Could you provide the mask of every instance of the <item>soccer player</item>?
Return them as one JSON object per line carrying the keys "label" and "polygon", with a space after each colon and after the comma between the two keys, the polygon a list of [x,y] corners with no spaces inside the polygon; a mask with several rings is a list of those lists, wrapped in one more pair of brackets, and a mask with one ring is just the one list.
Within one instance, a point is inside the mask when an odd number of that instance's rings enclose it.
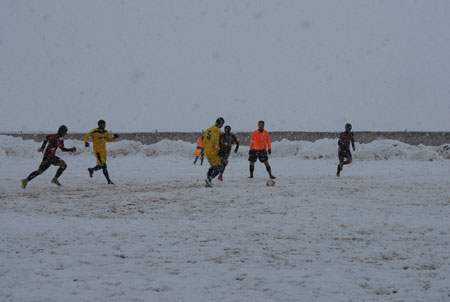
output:
{"label": "soccer player", "polygon": [[219,142],[220,130],[225,122],[223,118],[219,117],[216,121],[215,125],[205,130],[203,137],[202,142],[204,146],[204,152],[210,164],[210,167],[207,173],[206,187],[211,187],[212,185],[211,181],[221,172],[223,168],[221,160],[219,154]]}
{"label": "soccer player", "polygon": [[264,129],[265,124],[264,121],[258,121],[258,129],[253,132],[250,139],[250,146],[249,157],[250,165],[249,170],[250,168],[250,174],[249,178],[253,178],[254,165],[258,158],[264,164],[269,175],[270,179],[276,179],[276,177],[272,175],[270,166],[268,160],[268,154],[271,155],[271,142],[269,133]]}
{"label": "soccer player", "polygon": [[45,139],[41,147],[38,151],[40,152],[44,152],[44,156],[42,161],[38,169],[30,174],[27,178],[21,180],[22,184],[22,188],[25,189],[29,181],[30,181],[45,171],[52,165],[58,166],[59,167],[56,173],[51,182],[59,186],[61,186],[58,179],[62,174],[67,167],[67,164],[61,159],[55,155],[58,148],[59,148],[64,152],[75,152],[77,148],[73,147],[68,149],[64,147],[64,142],[63,137],[67,134],[68,128],[64,125],[59,127],[57,134],[52,135],[48,135]]}
{"label": "soccer player", "polygon": [[92,168],[88,168],[89,176],[92,177],[95,171],[102,169],[108,184],[114,184],[110,179],[109,174],[106,163],[107,157],[106,142],[114,142],[119,136],[115,133],[112,138],[109,135],[107,130],[105,130],[106,124],[105,120],[98,120],[98,128],[93,129],[89,133],[85,135],[84,141],[85,143],[85,147],[89,147],[89,138],[92,137],[93,145],[93,151],[97,161],[97,165]]}
{"label": "soccer player", "polygon": [[219,176],[218,175],[218,180],[223,181],[223,174],[228,163],[228,159],[230,155],[233,143],[234,144],[236,145],[234,152],[235,153],[237,153],[239,148],[239,143],[236,137],[232,132],[231,134],[231,127],[227,125],[224,129],[226,129],[224,133],[220,134],[219,143],[219,155],[221,159],[222,165],[222,169]]}
{"label": "soccer player", "polygon": [[203,163],[204,157],[204,147],[202,141],[203,136],[201,135],[198,140],[196,149],[194,153],[195,159],[193,164],[195,165],[199,157],[201,158],[201,162],[200,165],[204,164]]}
{"label": "soccer player", "polygon": [[352,155],[350,149],[350,142],[352,145],[353,151],[355,151],[354,137],[354,133],[352,131],[351,133],[352,127],[353,126],[349,123],[348,122],[345,126],[345,132],[342,132],[339,139],[338,144],[339,147],[338,150],[339,163],[337,167],[337,172],[336,176],[339,177],[344,165],[350,164],[352,161]]}

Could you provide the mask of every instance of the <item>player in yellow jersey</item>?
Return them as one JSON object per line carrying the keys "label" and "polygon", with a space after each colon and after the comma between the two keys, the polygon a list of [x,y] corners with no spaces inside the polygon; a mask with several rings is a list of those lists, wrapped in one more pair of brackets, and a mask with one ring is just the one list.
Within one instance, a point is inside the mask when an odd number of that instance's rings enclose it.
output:
{"label": "player in yellow jersey", "polygon": [[114,142],[119,135],[115,134],[111,138],[107,130],[105,130],[106,124],[105,120],[98,120],[98,128],[93,129],[89,133],[85,135],[84,141],[85,143],[85,147],[89,147],[89,138],[92,137],[94,154],[97,160],[97,165],[92,168],[88,168],[89,176],[93,178],[94,171],[102,169],[103,173],[109,184],[115,184],[110,180],[106,162],[107,159],[106,142]]}
{"label": "player in yellow jersey", "polygon": [[225,122],[223,118],[219,117],[216,121],[215,125],[205,130],[203,137],[202,142],[204,146],[204,152],[211,166],[210,167],[207,173],[206,186],[208,187],[212,186],[211,182],[213,178],[217,176],[223,169],[221,160],[219,154],[219,140],[221,129]]}

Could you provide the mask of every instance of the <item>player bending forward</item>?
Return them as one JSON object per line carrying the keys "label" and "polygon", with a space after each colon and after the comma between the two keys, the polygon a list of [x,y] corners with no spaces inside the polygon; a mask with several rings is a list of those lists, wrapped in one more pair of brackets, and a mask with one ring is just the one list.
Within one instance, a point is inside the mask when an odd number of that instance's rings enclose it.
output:
{"label": "player bending forward", "polygon": [[[258,121],[258,129],[253,132],[250,139],[250,146],[249,157],[250,165],[249,170],[250,168],[250,174],[249,178],[253,178],[254,165],[258,158],[264,164],[269,175],[270,179],[275,179],[276,177],[272,175],[270,166],[268,160],[268,154],[271,155],[271,142],[269,133],[264,129],[265,124],[264,121]],[[268,149],[268,151],[265,150]]]}
{"label": "player bending forward", "polygon": [[219,153],[220,159],[221,157],[222,167],[223,167],[218,178],[221,181],[223,181],[223,174],[227,165],[228,165],[228,160],[231,152],[232,146],[233,144],[237,144],[235,148],[234,153],[237,153],[239,148],[239,143],[236,137],[232,132],[231,134],[231,127],[227,125],[224,129],[226,129],[224,133],[220,134],[219,143],[219,149],[220,147]]}
{"label": "player bending forward", "polygon": [[222,163],[219,154],[219,143],[220,129],[224,124],[225,120],[220,116],[216,121],[215,125],[205,130],[203,137],[204,152],[210,164],[210,167],[207,173],[206,183],[206,187],[212,187],[212,181],[223,169]]}
{"label": "player bending forward", "polygon": [[[41,147],[38,151],[40,152],[44,152],[44,156],[42,161],[38,169],[30,174],[27,178],[21,180],[22,184],[22,188],[25,189],[29,181],[30,181],[45,171],[52,165],[59,166],[59,167],[54,177],[50,182],[60,186],[58,179],[62,174],[67,167],[67,164],[61,159],[55,155],[58,148],[59,148],[64,152],[75,152],[77,148],[73,147],[69,149],[64,147],[64,142],[63,138],[67,133],[68,130],[66,126],[63,125],[59,127],[57,134],[52,135],[48,135],[44,141]],[[48,146],[46,146],[48,142]]]}
{"label": "player bending forward", "polygon": [[93,145],[93,151],[97,161],[97,165],[92,168],[88,168],[89,176],[93,177],[94,172],[102,169],[108,184],[114,184],[110,179],[109,174],[106,163],[107,157],[106,142],[114,142],[118,135],[114,133],[113,137],[110,137],[107,130],[105,130],[106,124],[105,120],[98,120],[98,128],[93,129],[84,137],[85,147],[89,147],[89,138],[92,137]]}
{"label": "player bending forward", "polygon": [[339,147],[338,150],[339,163],[337,168],[337,172],[336,176],[339,177],[344,165],[350,164],[352,161],[352,155],[350,149],[350,142],[352,145],[353,151],[355,151],[354,137],[354,133],[352,131],[351,133],[352,127],[353,126],[349,123],[348,122],[345,126],[345,132],[342,132],[339,139],[338,144]]}

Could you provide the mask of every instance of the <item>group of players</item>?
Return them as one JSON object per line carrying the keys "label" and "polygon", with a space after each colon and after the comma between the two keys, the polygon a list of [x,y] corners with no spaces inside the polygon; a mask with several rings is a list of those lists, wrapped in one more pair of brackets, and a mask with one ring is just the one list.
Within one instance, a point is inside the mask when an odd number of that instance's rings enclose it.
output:
{"label": "group of players", "polygon": [[[232,146],[236,145],[234,152],[237,153],[239,148],[239,142],[236,137],[231,131],[231,126],[225,126],[225,132],[221,134],[221,129],[225,123],[224,118],[219,117],[214,125],[208,128],[197,141],[197,148],[194,154],[196,156],[194,165],[200,156],[202,165],[205,154],[210,165],[205,182],[206,187],[212,187],[212,180],[217,176],[220,181],[223,181],[223,174],[227,165],[232,150]],[[50,182],[60,186],[59,178],[67,167],[66,163],[55,154],[58,148],[65,152],[76,152],[76,147],[65,148],[64,143],[64,138],[68,130],[66,126],[61,125],[56,134],[47,136],[38,151],[44,154],[43,159],[38,169],[30,174],[27,178],[21,180],[24,190],[30,181],[45,171],[52,165],[60,167]],[[106,129],[106,122],[103,120],[98,120],[98,127],[92,130],[84,136],[85,148],[89,147],[89,139],[92,138],[93,144],[93,150],[96,160],[96,166],[88,169],[89,176],[92,177],[95,171],[102,170],[108,184],[114,184],[110,178],[106,163],[107,157],[106,146],[106,142],[114,142],[118,137],[117,133],[111,137]],[[264,129],[265,125],[265,121],[258,121],[258,129],[252,132],[250,140],[249,156],[248,159],[250,163],[249,168],[250,175],[249,178],[253,178],[254,169],[255,162],[259,159],[265,166],[270,179],[276,179],[269,164],[268,157],[271,153],[271,143],[270,134]],[[350,143],[355,152],[354,135],[351,124],[347,123],[345,126],[345,131],[340,134],[338,145],[338,150],[339,162],[336,176],[340,176],[343,166],[352,163],[352,158],[350,147]]]}
{"label": "group of players", "polygon": [[[21,180],[22,184],[22,188],[26,188],[27,184],[33,179],[44,172],[52,165],[58,166],[59,167],[51,182],[61,187],[61,185],[58,179],[67,167],[66,163],[55,154],[58,148],[65,152],[75,152],[77,148],[65,148],[64,143],[64,138],[68,131],[67,126],[63,125],[59,127],[57,134],[52,135],[48,135],[45,139],[41,147],[38,151],[44,154],[43,159],[38,169],[30,174],[27,178]],[[107,161],[106,142],[114,142],[118,137],[117,133],[111,137],[106,129],[106,122],[103,120],[98,120],[98,127],[86,134],[84,139],[85,147],[89,147],[89,139],[92,138],[94,155],[95,155],[97,163],[93,168],[88,168],[89,177],[93,177],[94,172],[102,169],[108,184],[114,184],[111,180],[107,168],[106,159]]]}
{"label": "group of players", "polygon": [[[227,165],[233,144],[237,144],[234,153],[238,153],[239,143],[235,135],[231,133],[231,126],[225,126],[225,132],[221,134],[220,130],[226,121],[220,116],[216,121],[215,125],[207,129],[197,141],[197,147],[194,153],[195,158],[194,165],[200,156],[202,165],[205,153],[210,165],[205,182],[207,187],[211,187],[213,179],[218,175],[218,180],[223,181],[223,174]],[[271,155],[271,143],[270,134],[264,129],[265,125],[265,121],[258,121],[258,129],[252,132],[250,139],[249,155],[248,159],[250,163],[249,168],[250,174],[249,178],[253,178],[254,168],[255,162],[259,159],[265,166],[271,180],[276,179],[272,174],[271,167],[268,160],[268,155]],[[345,131],[340,134],[338,145],[338,153],[339,161],[336,176],[339,177],[344,165],[352,163],[352,155],[350,149],[350,144],[352,145],[353,151],[355,151],[354,136],[351,123],[345,124]]]}

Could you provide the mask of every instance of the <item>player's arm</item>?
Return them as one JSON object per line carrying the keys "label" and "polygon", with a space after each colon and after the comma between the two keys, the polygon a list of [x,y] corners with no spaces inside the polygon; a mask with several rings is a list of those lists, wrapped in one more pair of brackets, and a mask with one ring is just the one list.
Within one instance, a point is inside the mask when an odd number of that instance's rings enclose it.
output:
{"label": "player's arm", "polygon": [[38,150],[38,152],[43,152],[49,140],[49,134],[44,140],[44,141],[41,146]]}
{"label": "player's arm", "polygon": [[270,156],[271,152],[271,140],[270,135],[267,131],[267,141],[268,153]]}
{"label": "player's arm", "polygon": [[233,135],[233,140],[236,145],[234,152],[237,153],[239,148],[239,142],[236,137],[237,136]]}
{"label": "player's arm", "polygon": [[119,135],[117,134],[115,134],[111,137],[107,131],[107,135],[106,138],[107,142],[114,142],[117,140],[115,139],[119,137]]}
{"label": "player's arm", "polygon": [[355,151],[355,147],[354,136],[352,133],[351,138],[351,142],[353,150],[354,151]]}
{"label": "player's arm", "polygon": [[89,138],[92,136],[93,132],[95,129],[92,130],[88,133],[85,135],[84,139],[85,147],[89,147]]}
{"label": "player's arm", "polygon": [[62,141],[60,145],[60,149],[64,152],[75,152],[76,150],[76,148],[75,147],[69,148],[65,148],[64,143],[64,141]]}

